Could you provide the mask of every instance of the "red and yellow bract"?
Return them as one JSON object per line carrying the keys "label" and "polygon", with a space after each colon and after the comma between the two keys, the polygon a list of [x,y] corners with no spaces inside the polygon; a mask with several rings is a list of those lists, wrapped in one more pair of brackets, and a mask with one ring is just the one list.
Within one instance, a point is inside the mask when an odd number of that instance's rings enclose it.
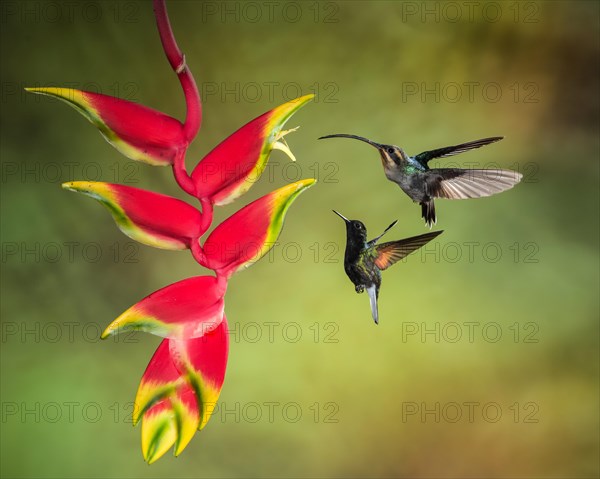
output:
{"label": "red and yellow bract", "polygon": [[128,158],[159,166],[164,166],[172,164],[178,151],[185,150],[188,144],[183,131],[183,125],[177,120],[160,112],[140,104],[102,94],[83,91],[74,89],[45,87],[46,88],[27,88],[29,92],[51,96],[59,99],[70,105],[96,126],[108,142]]}
{"label": "red and yellow bract", "polygon": [[205,232],[202,228],[202,214],[195,208],[181,200],[168,196],[137,188],[122,185],[100,182],[74,181],[62,184],[65,189],[85,194],[99,201],[106,206],[113,216],[119,228],[129,237],[144,244],[164,249],[177,250],[190,249],[193,242],[197,242]]}
{"label": "red and yellow bract", "polygon": [[297,196],[315,183],[314,179],[299,181],[285,186],[262,197],[246,206],[221,223],[209,236],[204,245],[204,251],[207,267],[227,277],[242,268],[250,266],[264,256],[274,244],[282,229],[286,211]]}
{"label": "red and yellow bract", "polygon": [[295,159],[283,139],[287,131],[282,131],[282,127],[294,113],[312,99],[314,95],[307,95],[290,101],[252,120],[223,141],[216,147],[197,165],[192,174],[192,178],[196,185],[196,195],[200,198],[208,198],[214,204],[221,205],[230,203],[247,191],[259,178],[264,170],[270,154],[273,149],[281,149]]}

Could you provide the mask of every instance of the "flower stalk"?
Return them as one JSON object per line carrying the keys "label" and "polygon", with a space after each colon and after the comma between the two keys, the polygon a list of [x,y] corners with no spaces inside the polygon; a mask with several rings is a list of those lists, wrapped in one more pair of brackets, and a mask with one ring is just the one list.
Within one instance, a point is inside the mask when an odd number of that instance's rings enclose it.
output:
{"label": "flower stalk", "polygon": [[172,30],[168,16],[166,7],[165,0],[154,0],[153,5],[158,29],[163,49],[172,68],[178,77],[185,96],[186,106],[186,118],[184,124],[184,132],[186,139],[190,142],[195,138],[200,128],[202,117],[202,109],[200,95],[194,78],[186,62],[185,56],[179,48]]}

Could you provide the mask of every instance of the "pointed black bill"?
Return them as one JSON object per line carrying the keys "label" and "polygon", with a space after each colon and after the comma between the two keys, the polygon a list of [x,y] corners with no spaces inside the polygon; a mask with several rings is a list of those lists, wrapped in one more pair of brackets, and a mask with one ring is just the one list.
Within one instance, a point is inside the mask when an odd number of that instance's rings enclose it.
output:
{"label": "pointed black bill", "polygon": [[348,219],[338,212],[334,210],[331,210],[340,217],[347,223],[348,223],[351,221]]}
{"label": "pointed black bill", "polygon": [[338,138],[347,138],[356,139],[365,142],[378,149],[384,148],[386,146],[372,141],[366,138],[360,136],[347,134],[333,134],[331,135],[327,135],[319,138],[319,139]]}

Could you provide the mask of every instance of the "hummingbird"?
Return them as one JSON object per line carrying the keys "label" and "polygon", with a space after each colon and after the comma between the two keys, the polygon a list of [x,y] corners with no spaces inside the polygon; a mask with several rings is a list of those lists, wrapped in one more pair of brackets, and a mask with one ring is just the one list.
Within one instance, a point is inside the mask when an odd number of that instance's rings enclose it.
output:
{"label": "hummingbird", "polygon": [[388,242],[377,245],[377,241],[396,224],[397,220],[392,223],[377,237],[367,242],[366,226],[360,221],[348,219],[334,209],[333,212],[343,219],[346,224],[346,246],[344,258],[344,268],[347,275],[354,285],[357,293],[362,293],[366,289],[369,296],[372,315],[375,324],[379,324],[378,305],[378,296],[381,283],[381,272],[438,236],[443,231],[436,231],[400,240]]}
{"label": "hummingbird", "polygon": [[386,177],[391,181],[397,184],[414,202],[420,203],[421,207],[422,217],[430,228],[437,220],[435,211],[434,198],[458,199],[476,198],[490,196],[512,188],[522,179],[522,174],[511,170],[491,169],[429,168],[428,164],[432,159],[448,157],[500,141],[503,137],[491,137],[422,152],[414,156],[408,156],[400,147],[393,145],[380,144],[363,137],[347,134],[333,134],[318,138],[323,139],[340,137],[360,140],[376,148],[379,152]]}

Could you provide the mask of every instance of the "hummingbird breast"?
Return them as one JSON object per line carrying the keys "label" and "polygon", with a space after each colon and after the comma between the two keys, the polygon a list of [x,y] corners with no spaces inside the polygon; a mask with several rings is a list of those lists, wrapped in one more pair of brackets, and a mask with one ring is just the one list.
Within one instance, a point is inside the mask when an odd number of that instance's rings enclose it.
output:
{"label": "hummingbird breast", "polygon": [[372,252],[369,250],[364,250],[355,261],[346,263],[345,268],[346,273],[356,287],[362,286],[367,287],[375,285],[379,288],[381,281],[381,274],[372,257]]}
{"label": "hummingbird breast", "polygon": [[425,173],[417,170],[412,170],[408,167],[403,169],[398,169],[394,171],[386,171],[386,175],[389,180],[397,184],[413,201],[420,202],[428,199],[425,189]]}

